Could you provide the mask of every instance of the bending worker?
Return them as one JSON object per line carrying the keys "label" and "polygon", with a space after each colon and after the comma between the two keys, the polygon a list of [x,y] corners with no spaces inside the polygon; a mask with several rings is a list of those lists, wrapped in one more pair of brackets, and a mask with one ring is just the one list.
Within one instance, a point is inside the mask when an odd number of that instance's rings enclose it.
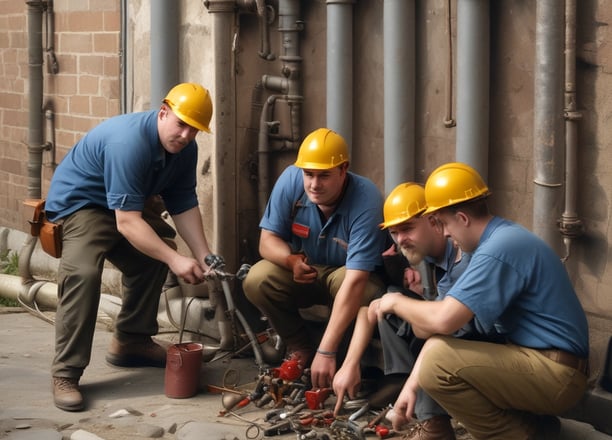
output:
{"label": "bending worker", "polygon": [[[408,182],[399,185],[391,191],[384,204],[384,221],[380,226],[388,231],[394,242],[411,266],[404,270],[402,288],[397,292],[397,286],[391,286],[385,296],[406,296],[420,299],[423,295],[423,286],[420,273],[413,268],[424,260],[432,272],[434,290],[432,294],[434,300],[442,300],[446,293],[467,267],[470,257],[444,235],[443,228],[434,216],[423,215],[426,209],[424,189],[422,185]],[[377,322],[383,354],[385,376],[379,389],[371,398],[383,406],[393,402],[410,373],[424,341],[416,337],[409,323],[394,314],[389,314]],[[368,307],[361,307],[346,358],[333,380],[333,388],[337,398],[336,413],[340,410],[343,398],[347,393],[351,399],[356,397],[361,380],[360,362],[371,339],[376,325],[376,320],[368,321]],[[418,396],[415,411],[419,424],[405,439],[440,440],[455,440],[455,435],[448,414],[430,397],[421,391]],[[372,301],[369,307],[375,311],[381,299]],[[456,336],[462,336],[465,330],[461,330]],[[387,397],[389,401],[381,401]]]}
{"label": "bending worker", "polygon": [[[78,382],[89,363],[100,295],[101,278],[105,260],[111,262],[122,274],[122,306],[115,323],[116,328],[106,358],[109,363],[122,367],[165,367],[166,351],[150,338],[158,332],[157,315],[161,290],[169,269],[189,284],[201,283],[208,267],[203,260],[211,254],[204,231],[196,193],[196,168],[198,148],[195,138],[199,131],[210,132],[209,125],[212,114],[212,102],[208,91],[199,84],[183,83],[171,89],[158,110],[116,116],[101,123],[82,138],[67,154],[54,173],[46,201],[46,213],[49,219],[63,223],[63,248],[58,274],[58,303],[56,319],[55,355],[52,366],[54,404],[59,408],[70,412],[84,409],[84,402]],[[160,216],[160,203],[170,213],[178,232],[188,246],[193,256],[179,255],[172,240],[177,233]]]}
{"label": "bending worker", "polygon": [[[487,199],[490,193],[482,178],[473,168],[461,163],[449,163],[436,169],[427,180],[425,187],[427,214],[433,214],[442,224],[446,233],[465,251],[472,253],[471,261],[462,276],[450,289],[442,301],[418,301],[398,296],[384,296],[376,315],[382,320],[387,313],[397,314],[410,323],[417,336],[427,338],[413,369],[393,408],[404,420],[412,417],[418,389],[422,389],[434,399],[476,439],[514,440],[518,439],[557,438],[560,424],[556,416],[577,404],[587,387],[588,329],[586,317],[561,260],[543,240],[517,224],[489,213]],[[448,336],[473,319],[476,330],[484,335],[495,329],[505,341],[497,343],[461,339]],[[403,423],[399,416],[394,424]]]}
{"label": "bending worker", "polygon": [[[382,265],[382,255],[385,245],[385,236],[378,226],[382,219],[382,197],[378,189],[370,180],[349,171],[348,145],[340,135],[325,127],[311,132],[301,144],[295,164],[288,167],[277,180],[260,223],[261,228],[259,250],[262,259],[252,267],[243,283],[246,296],[269,320],[287,346],[288,358],[301,362],[304,368],[311,364],[311,378],[313,387],[329,387],[336,370],[336,355],[343,336],[355,318],[359,307],[367,304],[382,293],[384,286],[374,271]],[[310,340],[305,322],[298,310],[316,304],[331,305],[331,314],[320,341]]]}

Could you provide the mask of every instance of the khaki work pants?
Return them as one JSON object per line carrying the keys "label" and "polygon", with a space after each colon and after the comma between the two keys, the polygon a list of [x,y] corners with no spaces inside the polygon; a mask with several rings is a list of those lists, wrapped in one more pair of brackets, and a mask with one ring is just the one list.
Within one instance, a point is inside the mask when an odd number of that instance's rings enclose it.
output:
{"label": "khaki work pants", "polygon": [[510,344],[499,344],[466,340],[450,337],[431,337],[423,347],[419,381],[420,386],[466,428],[474,439],[503,440],[524,440],[532,437],[537,420],[535,415],[555,415],[563,413],[577,403],[587,388],[587,376],[574,369],[552,361],[536,350]]}
{"label": "khaki work pants", "polygon": [[[58,272],[58,302],[55,326],[55,356],[51,368],[53,376],[79,378],[89,363],[100,297],[102,272],[106,259],[122,272],[122,306],[116,321],[115,335],[120,340],[151,336],[158,332],[157,317],[161,289],[166,279],[168,268],[166,264],[145,255],[134,248],[117,230],[114,212],[106,209],[86,208],[66,217],[63,223],[63,250]],[[145,210],[142,216],[161,237],[173,238],[175,234],[173,229],[156,214]]]}
{"label": "khaki work pants", "polygon": [[[298,310],[315,305],[323,305],[332,306],[334,298],[343,282],[346,271],[345,266],[339,267],[312,265],[317,268],[318,275],[316,281],[310,284],[303,284],[294,282],[292,272],[266,260],[261,260],[252,266],[246,278],[243,282],[243,289],[247,297],[269,320],[272,326],[283,340],[288,347],[312,348],[312,341],[308,340],[306,325],[304,320]],[[377,275],[371,274],[363,295],[361,299],[361,305],[367,305],[374,299],[380,296],[384,290],[384,285]]]}

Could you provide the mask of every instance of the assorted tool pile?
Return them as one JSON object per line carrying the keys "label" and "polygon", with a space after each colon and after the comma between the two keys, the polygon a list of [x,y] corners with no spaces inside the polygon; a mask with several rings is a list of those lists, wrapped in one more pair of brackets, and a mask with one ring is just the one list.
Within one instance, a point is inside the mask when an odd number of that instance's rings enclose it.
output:
{"label": "assorted tool pile", "polygon": [[[221,392],[223,409],[218,413],[220,417],[233,416],[247,423],[246,439],[255,439],[295,433],[298,439],[358,440],[365,439],[369,433],[381,438],[387,438],[396,434],[391,428],[386,416],[390,408],[374,410],[365,399],[344,401],[342,415],[334,416],[332,406],[324,403],[334,394],[330,388],[312,389],[309,378],[310,374],[308,369],[304,370],[296,360],[285,360],[279,367],[266,369],[260,373],[251,391],[247,391],[231,387],[209,387],[210,391]],[[253,420],[248,420],[240,409],[254,404],[257,408],[268,409],[264,416]]]}

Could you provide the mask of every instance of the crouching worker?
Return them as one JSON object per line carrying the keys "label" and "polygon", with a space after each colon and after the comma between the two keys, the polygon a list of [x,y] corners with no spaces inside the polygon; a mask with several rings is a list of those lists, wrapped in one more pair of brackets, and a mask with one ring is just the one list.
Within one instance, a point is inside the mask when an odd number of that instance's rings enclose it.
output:
{"label": "crouching worker", "polygon": [[[169,91],[159,110],[122,115],[111,118],[94,128],[69,151],[54,173],[46,201],[46,212],[49,220],[63,222],[63,248],[58,274],[58,303],[56,317],[55,355],[52,366],[54,404],[59,408],[68,411],[81,411],[85,406],[78,382],[89,363],[100,295],[101,279],[105,260],[111,262],[122,274],[122,306],[115,323],[116,327],[106,358],[109,363],[122,367],[165,367],[166,351],[150,338],[158,332],[157,315],[161,290],[169,269],[188,283],[200,283],[208,267],[204,262],[210,251],[204,232],[195,189],[197,154],[196,134],[200,131],[208,132],[212,111],[212,102],[207,90],[198,84],[182,83]],[[178,231],[187,244],[193,256],[178,254],[171,240],[177,234],[162,218],[152,202],[159,194]]]}
{"label": "crouching worker", "polygon": [[[277,180],[260,223],[261,228],[259,250],[262,259],[252,267],[243,283],[243,288],[248,299],[268,318],[270,323],[287,345],[288,358],[301,362],[303,367],[310,365],[312,385],[316,388],[330,387],[336,368],[336,356],[341,340],[357,314],[358,309],[382,293],[384,286],[374,271],[382,265],[382,255],[385,245],[385,236],[378,226],[382,219],[382,197],[378,189],[370,180],[348,171],[349,165],[348,146],[340,135],[325,127],[311,132],[301,144],[295,164],[288,167]],[[310,340],[305,322],[298,310],[317,304],[331,305],[331,313],[320,342]]]}
{"label": "crouching worker", "polygon": [[[395,404],[394,410],[406,420],[412,417],[418,390],[422,389],[468,430],[474,439],[516,440],[521,439],[558,438],[559,420],[555,417],[575,405],[587,388],[588,329],[586,317],[561,260],[548,245],[535,235],[517,224],[490,214],[487,206],[488,188],[474,169],[462,163],[450,163],[437,168],[427,180],[425,187],[427,213],[435,215],[448,235],[465,251],[472,253],[471,261],[463,274],[450,289],[443,300],[434,302],[410,300],[410,307],[398,308],[394,298],[385,296],[381,303],[379,320],[387,313],[397,314],[409,322],[418,336],[427,338],[413,369]],[[473,319],[477,331],[487,333],[494,329],[505,339],[503,343],[495,343],[461,339],[448,336]]]}
{"label": "crouching worker", "polygon": [[[409,182],[399,185],[391,191],[384,204],[384,221],[380,226],[388,231],[394,242],[411,266],[404,270],[400,292],[396,286],[391,286],[383,297],[372,302],[369,307],[373,312],[373,320],[368,320],[368,306],[360,310],[345,361],[334,378],[333,387],[337,397],[336,414],[340,410],[343,397],[347,394],[354,399],[361,383],[360,363],[377,324],[376,313],[381,304],[387,304],[390,297],[400,305],[403,297],[420,299],[423,294],[423,285],[419,272],[412,268],[423,261],[430,267],[432,278],[432,292],[427,296],[434,300],[441,300],[468,265],[470,255],[466,254],[444,235],[443,227],[434,217],[422,215],[426,209],[424,189],[422,185]],[[396,399],[412,368],[424,341],[416,337],[409,324],[396,314],[387,314],[377,323],[383,354],[385,375],[378,390],[370,398],[370,405],[385,406]],[[454,440],[455,436],[448,413],[426,394],[420,391],[415,408],[415,414],[419,423],[411,433],[407,434],[406,439],[437,440]],[[465,334],[466,328],[456,333],[460,336]]]}

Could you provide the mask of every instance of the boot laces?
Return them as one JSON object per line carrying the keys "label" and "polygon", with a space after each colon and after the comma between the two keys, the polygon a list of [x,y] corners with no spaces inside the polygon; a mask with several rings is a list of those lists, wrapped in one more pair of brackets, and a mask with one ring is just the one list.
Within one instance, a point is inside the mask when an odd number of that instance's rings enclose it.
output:
{"label": "boot laces", "polygon": [[78,388],[78,380],[73,378],[55,377],[54,378],[54,384],[58,389],[62,391],[66,391],[77,390]]}

